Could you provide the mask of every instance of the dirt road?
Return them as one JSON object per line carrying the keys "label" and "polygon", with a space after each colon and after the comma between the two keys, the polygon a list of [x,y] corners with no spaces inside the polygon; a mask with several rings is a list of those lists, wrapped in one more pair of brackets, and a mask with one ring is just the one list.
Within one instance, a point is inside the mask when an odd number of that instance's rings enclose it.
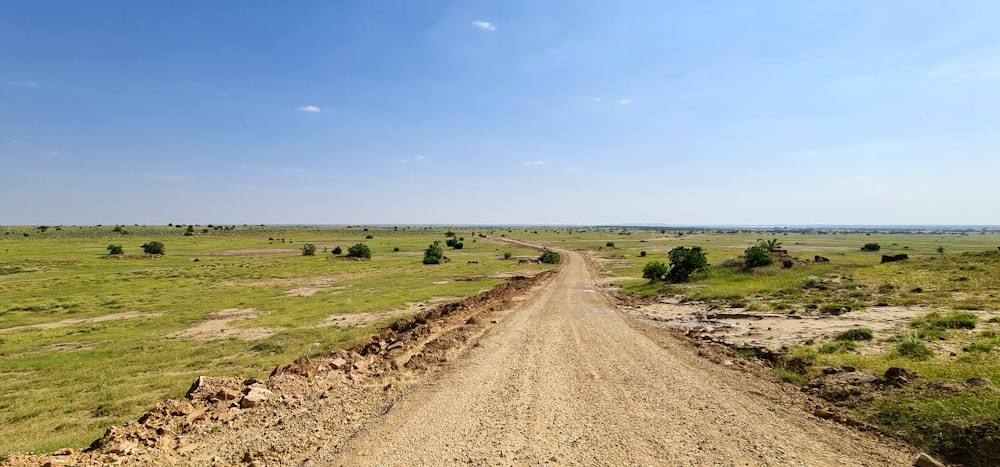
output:
{"label": "dirt road", "polygon": [[704,360],[682,343],[650,334],[613,310],[603,295],[595,290],[596,275],[579,253],[562,251],[562,273],[531,300],[521,305],[484,336],[478,345],[450,367],[403,396],[386,413],[371,420],[343,446],[323,446],[306,460],[307,465],[432,465],[453,464],[500,465],[907,465],[912,456],[898,445],[814,416],[803,410],[801,396],[774,383]]}

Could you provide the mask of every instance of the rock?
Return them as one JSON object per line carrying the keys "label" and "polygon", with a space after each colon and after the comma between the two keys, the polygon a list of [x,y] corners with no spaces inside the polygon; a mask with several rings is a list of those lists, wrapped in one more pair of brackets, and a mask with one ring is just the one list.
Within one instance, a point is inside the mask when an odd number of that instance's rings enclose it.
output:
{"label": "rock", "polygon": [[813,412],[814,415],[820,418],[829,419],[833,418],[835,414],[831,410],[823,408],[816,408]]}
{"label": "rock", "polygon": [[199,376],[195,378],[187,392],[186,395],[187,398],[191,398],[194,393],[204,385],[204,376]]}
{"label": "rock", "polygon": [[841,370],[837,368],[829,366],[827,367],[822,368],[822,372],[825,374],[836,374],[841,372]]}
{"label": "rock", "polygon": [[901,367],[890,367],[884,374],[885,379],[890,383],[895,384],[905,384],[917,376],[916,373]]}
{"label": "rock", "polygon": [[237,399],[241,395],[237,391],[227,388],[223,388],[214,394],[215,399],[219,401],[232,401]]}
{"label": "rock", "polygon": [[946,466],[929,455],[925,453],[920,453],[913,463],[913,467],[944,467]]}
{"label": "rock", "polygon": [[109,448],[108,452],[112,454],[125,455],[131,454],[138,446],[136,443],[129,441],[123,441],[116,443]]}
{"label": "rock", "polygon": [[783,268],[792,268],[794,264],[794,262],[790,260],[784,260],[782,263]]}
{"label": "rock", "polygon": [[844,365],[840,368],[845,372],[854,372],[856,371],[856,367],[852,365]]}
{"label": "rock", "polygon": [[827,258],[822,256],[817,255],[814,257],[814,261],[818,263],[821,262],[827,262],[831,261]]}
{"label": "rock", "polygon": [[271,391],[261,387],[252,387],[248,393],[240,400],[240,408],[244,409],[256,407],[267,401],[274,394]]}
{"label": "rock", "polygon": [[981,377],[971,377],[966,380],[965,384],[970,387],[978,387],[991,386],[992,382],[989,379]]}
{"label": "rock", "polygon": [[64,456],[73,455],[75,451],[71,448],[63,448],[52,453],[52,455],[57,456]]}
{"label": "rock", "polygon": [[339,357],[329,362],[330,365],[332,369],[338,370],[342,368],[348,364],[347,360],[342,357]]}

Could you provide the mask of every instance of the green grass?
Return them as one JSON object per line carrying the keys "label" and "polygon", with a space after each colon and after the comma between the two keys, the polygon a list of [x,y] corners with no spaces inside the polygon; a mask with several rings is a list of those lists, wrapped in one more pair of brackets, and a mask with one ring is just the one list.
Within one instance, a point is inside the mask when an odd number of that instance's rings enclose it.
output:
{"label": "green grass", "polygon": [[[83,447],[102,434],[107,426],[134,420],[161,399],[182,397],[191,380],[198,375],[265,376],[274,366],[302,355],[317,355],[366,339],[378,324],[350,327],[319,327],[324,320],[337,314],[406,309],[410,304],[438,297],[464,297],[489,288],[504,280],[490,277],[499,273],[533,272],[550,266],[502,260],[502,253],[535,258],[538,251],[493,243],[472,235],[472,229],[455,232],[466,238],[463,250],[444,250],[452,262],[435,266],[421,265],[422,251],[434,240],[444,240],[443,229],[410,228],[226,226],[184,237],[185,228],[154,226],[125,226],[128,235],[112,232],[114,226],[64,227],[60,230],[0,227],[0,318],[0,330],[128,312],[140,312],[144,317],[75,324],[53,328],[0,332],[0,451],[46,451],[66,446]],[[199,340],[166,337],[202,322],[214,312],[229,308],[258,309],[257,318],[234,321],[233,326],[273,328],[274,334],[256,341],[233,339]],[[108,243],[123,244],[126,255],[141,253],[139,245],[154,239],[166,245],[165,257],[109,259],[104,256]],[[345,248],[363,240],[374,252],[371,262],[336,258],[329,253],[336,245]],[[317,288],[311,296],[290,296],[285,293],[300,287]],[[307,242],[317,246],[316,256],[302,256],[300,247]]]}

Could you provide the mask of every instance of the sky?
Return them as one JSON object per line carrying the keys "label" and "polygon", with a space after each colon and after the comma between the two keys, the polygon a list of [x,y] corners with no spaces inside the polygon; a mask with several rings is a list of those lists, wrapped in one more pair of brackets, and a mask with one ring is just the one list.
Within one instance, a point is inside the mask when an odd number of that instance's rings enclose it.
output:
{"label": "sky", "polygon": [[681,1],[300,1],[292,2],[11,0],[0,3],[0,225],[167,224],[626,224],[1000,224],[1000,29],[1000,2],[951,0]]}

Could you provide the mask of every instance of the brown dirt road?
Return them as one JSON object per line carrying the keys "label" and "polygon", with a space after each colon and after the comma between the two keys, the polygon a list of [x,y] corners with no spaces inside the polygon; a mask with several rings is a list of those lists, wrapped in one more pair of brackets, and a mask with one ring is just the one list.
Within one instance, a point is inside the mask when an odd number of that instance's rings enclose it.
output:
{"label": "brown dirt road", "polygon": [[802,407],[803,397],[779,385],[698,357],[689,347],[670,338],[658,338],[615,311],[594,285],[598,278],[579,253],[560,250],[564,261],[559,275],[531,300],[523,303],[450,368],[423,383],[404,396],[384,414],[373,419],[343,446],[320,448],[305,461],[309,465],[668,465],[908,465],[912,455],[901,445],[807,414]]}

